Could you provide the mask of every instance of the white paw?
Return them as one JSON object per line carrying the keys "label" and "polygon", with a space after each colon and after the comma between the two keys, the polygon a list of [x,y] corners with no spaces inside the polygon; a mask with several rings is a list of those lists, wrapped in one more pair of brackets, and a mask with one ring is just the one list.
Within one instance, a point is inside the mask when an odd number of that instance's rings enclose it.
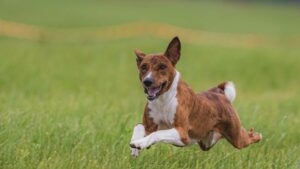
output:
{"label": "white paw", "polygon": [[150,139],[144,138],[136,140],[135,140],[130,143],[130,147],[135,148],[140,150],[143,149],[150,147],[151,144],[149,140]]}
{"label": "white paw", "polygon": [[135,148],[131,148],[131,154],[134,158],[138,157],[139,153],[140,150],[139,150]]}

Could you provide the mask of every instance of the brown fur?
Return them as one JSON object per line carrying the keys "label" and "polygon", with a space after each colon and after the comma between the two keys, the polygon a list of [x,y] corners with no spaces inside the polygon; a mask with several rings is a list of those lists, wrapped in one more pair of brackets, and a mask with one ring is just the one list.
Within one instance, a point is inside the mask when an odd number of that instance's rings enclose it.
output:
{"label": "brown fur", "polygon": [[148,135],[153,132],[158,130],[158,125],[154,123],[152,119],[149,115],[149,111],[150,111],[147,105],[145,107],[143,119],[143,124],[145,127],[145,131],[147,136]]}
{"label": "brown fur", "polygon": [[[200,140],[212,139],[210,133],[215,133],[217,140],[223,137],[231,143],[235,147],[239,149],[247,146],[252,143],[255,143],[261,140],[261,135],[254,133],[252,128],[249,133],[242,127],[238,115],[228,99],[226,97],[224,93],[226,82],[222,83],[216,87],[212,88],[205,92],[199,93],[195,93],[181,78],[177,88],[177,94],[178,104],[174,121],[172,127],[176,128],[180,135],[181,141],[185,144],[189,144],[191,138],[192,139],[199,140],[200,149],[207,150],[209,149],[214,145],[208,146]],[[136,49],[137,62],[140,72],[140,79],[141,81],[150,70],[152,72],[155,82],[154,86],[158,86],[162,83],[166,81],[168,85],[159,93],[161,94],[167,91],[171,85],[175,75],[175,66],[180,56],[180,40],[174,38],[169,45],[165,54],[155,54],[147,55]],[[143,122],[146,132],[146,136],[158,129],[158,124],[155,124],[149,115],[149,109],[146,104],[144,113]],[[161,64],[167,65],[165,69],[160,69],[159,66]],[[146,65],[147,69],[142,69],[140,65]]]}
{"label": "brown fur", "polygon": [[[144,79],[144,78],[150,71],[151,73],[152,71],[155,84],[152,86],[160,86],[162,83],[167,82],[167,83],[166,87],[158,94],[161,94],[168,90],[171,85],[173,81],[174,75],[175,77],[175,72],[171,62],[163,55],[165,54],[150,54],[143,58],[138,64],[139,72],[139,76],[140,80]],[[160,67],[162,64],[166,66],[166,68],[164,69],[160,69]],[[146,69],[142,69],[143,66],[146,66]]]}

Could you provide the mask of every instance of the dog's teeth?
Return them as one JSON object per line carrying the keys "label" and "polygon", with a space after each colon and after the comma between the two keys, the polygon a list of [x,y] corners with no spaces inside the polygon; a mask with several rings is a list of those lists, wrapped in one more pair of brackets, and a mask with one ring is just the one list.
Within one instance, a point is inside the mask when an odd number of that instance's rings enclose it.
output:
{"label": "dog's teeth", "polygon": [[155,88],[153,89],[148,89],[148,93],[150,97],[155,97],[160,90],[160,88]]}

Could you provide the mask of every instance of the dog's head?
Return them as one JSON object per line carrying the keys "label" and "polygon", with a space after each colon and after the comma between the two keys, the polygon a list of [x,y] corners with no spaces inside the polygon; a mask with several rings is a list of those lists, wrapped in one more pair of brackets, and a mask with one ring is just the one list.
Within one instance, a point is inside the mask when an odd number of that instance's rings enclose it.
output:
{"label": "dog's head", "polygon": [[139,71],[139,78],[142,83],[144,90],[147,95],[147,99],[151,101],[157,98],[168,90],[171,86],[174,78],[176,74],[175,66],[180,57],[180,53],[181,47],[180,41],[178,37],[174,37],[169,44],[165,52],[160,54],[146,54],[141,51],[137,49],[135,51],[137,64]]}

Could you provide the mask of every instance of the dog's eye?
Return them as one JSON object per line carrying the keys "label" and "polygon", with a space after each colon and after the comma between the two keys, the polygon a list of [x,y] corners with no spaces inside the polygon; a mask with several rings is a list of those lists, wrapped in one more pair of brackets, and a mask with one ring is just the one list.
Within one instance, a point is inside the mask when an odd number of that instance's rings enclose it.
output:
{"label": "dog's eye", "polygon": [[160,64],[159,67],[159,69],[163,70],[164,69],[167,67],[165,64]]}
{"label": "dog's eye", "polygon": [[145,64],[144,64],[140,67],[142,71],[143,70],[146,70],[147,69],[147,65]]}

